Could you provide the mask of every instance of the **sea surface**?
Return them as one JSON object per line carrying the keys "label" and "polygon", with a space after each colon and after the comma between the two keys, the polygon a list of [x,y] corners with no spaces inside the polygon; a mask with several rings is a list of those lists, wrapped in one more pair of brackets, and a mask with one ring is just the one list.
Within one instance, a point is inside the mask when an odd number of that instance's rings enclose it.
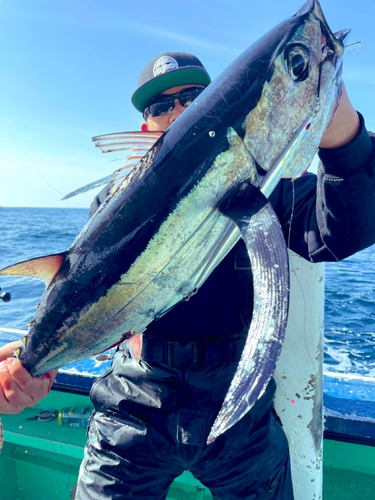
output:
{"label": "sea surface", "polygon": [[[356,373],[375,377],[375,245],[339,263],[326,264],[325,333],[325,370],[347,373]],[[28,259],[50,254],[63,252],[69,248],[87,220],[88,210],[84,209],[52,208],[10,208],[0,207],[0,268]],[[45,288],[44,283],[30,278],[10,278],[0,277],[1,293],[8,290],[13,297],[9,303],[0,302],[0,327],[26,330],[28,322],[32,320],[36,307]]]}

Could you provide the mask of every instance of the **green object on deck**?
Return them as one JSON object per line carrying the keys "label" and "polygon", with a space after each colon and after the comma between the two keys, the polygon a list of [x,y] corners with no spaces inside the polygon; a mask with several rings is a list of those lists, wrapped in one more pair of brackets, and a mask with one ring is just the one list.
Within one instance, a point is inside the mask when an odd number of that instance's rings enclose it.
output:
{"label": "green object on deck", "polygon": [[[33,408],[29,408],[19,415],[2,415],[4,430],[4,446],[0,459],[0,500],[49,500],[55,498],[61,500],[73,500],[74,496],[80,463],[83,457],[83,451],[86,440],[86,430],[82,428],[63,427],[58,425],[57,418],[51,421],[27,420],[44,410],[59,410],[67,406],[88,407],[90,403],[87,396],[55,391],[51,391],[50,395]],[[375,447],[329,440],[324,441],[324,500],[373,500],[375,489]],[[186,472],[174,481],[168,495],[168,500],[213,500],[210,492],[188,472]]]}
{"label": "green object on deck", "polygon": [[51,421],[27,420],[45,410],[60,410],[63,406],[83,404],[88,407],[88,397],[56,391],[51,391],[50,395],[35,407],[25,409],[20,415],[2,415],[4,435],[4,446],[0,458],[0,500],[48,500],[52,499],[67,500],[73,500],[75,492],[79,466],[83,456],[83,450],[86,440],[86,431],[82,428],[68,428],[59,426],[57,418]]}

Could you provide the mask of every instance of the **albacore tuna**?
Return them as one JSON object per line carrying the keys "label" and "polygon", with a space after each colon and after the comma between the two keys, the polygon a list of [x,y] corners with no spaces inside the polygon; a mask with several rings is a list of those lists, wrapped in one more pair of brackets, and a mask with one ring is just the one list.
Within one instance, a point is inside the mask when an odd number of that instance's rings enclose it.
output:
{"label": "albacore tuna", "polygon": [[[25,275],[43,279],[48,285],[18,356],[30,373],[36,375],[92,355],[147,329],[148,324],[200,288],[209,274],[242,236],[247,246],[254,277],[254,313],[245,348],[233,381],[209,437],[209,443],[237,422],[251,407],[270,381],[281,348],[287,318],[289,279],[287,250],[281,228],[267,198],[281,177],[297,177],[308,167],[339,100],[343,42],[348,30],[335,35],[329,29],[318,1],[308,0],[295,16],[284,21],[256,42],[213,82],[153,145],[129,176],[122,180],[120,171],[111,193],[66,252],[17,264],[1,271],[0,275]],[[147,133],[124,134],[101,136],[97,141],[103,150],[126,149],[133,140],[138,144],[150,140]]]}

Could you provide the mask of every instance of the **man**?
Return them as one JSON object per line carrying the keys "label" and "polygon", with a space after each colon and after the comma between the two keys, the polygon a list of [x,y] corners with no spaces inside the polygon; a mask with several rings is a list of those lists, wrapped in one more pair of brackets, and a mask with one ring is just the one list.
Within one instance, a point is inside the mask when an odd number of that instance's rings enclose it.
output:
{"label": "man", "polygon": [[[135,360],[128,343],[121,345],[116,354],[111,368],[93,386],[91,397],[96,411],[91,421],[88,441],[78,483],[77,500],[104,499],[164,499],[173,479],[188,469],[210,489],[215,499],[293,500],[287,441],[272,407],[275,385],[272,379],[264,394],[249,413],[210,446],[206,446],[206,438],[220,407],[236,368],[252,314],[252,279],[244,244],[240,241],[220,264],[195,296],[177,305],[166,315],[149,325],[144,335],[140,363]],[[344,91],[343,100],[334,120],[322,138],[320,156],[324,163],[317,178],[312,173],[294,181],[294,194],[290,180],[282,180],[270,198],[293,250],[311,261],[334,260],[341,259],[375,242],[375,229],[369,218],[375,208],[375,141],[368,135],[362,118],[354,111]],[[210,81],[204,66],[194,55],[179,53],[164,53],[149,63],[139,77],[139,85],[132,98],[133,105],[144,115],[146,123],[144,129],[165,131]],[[22,393],[30,394],[23,383],[16,392],[17,380],[23,369],[16,360],[12,365],[6,364],[4,373],[1,377],[0,410],[13,404],[17,409],[30,402]],[[194,360],[192,354],[197,345],[205,352],[205,363]],[[95,211],[108,192],[109,186],[92,202],[91,214]],[[45,392],[33,388],[36,400]],[[10,379],[13,384],[13,392],[7,389]],[[288,230],[293,210],[292,231]]]}

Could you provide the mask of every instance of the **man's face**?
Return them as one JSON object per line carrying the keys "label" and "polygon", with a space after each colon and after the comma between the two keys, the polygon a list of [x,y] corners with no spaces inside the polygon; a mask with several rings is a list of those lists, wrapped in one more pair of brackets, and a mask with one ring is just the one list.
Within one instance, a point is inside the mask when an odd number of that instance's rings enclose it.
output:
{"label": "man's face", "polygon": [[[184,110],[185,112],[186,107],[182,106],[178,99],[174,99],[174,107],[170,113],[152,117],[151,113],[147,115],[146,122],[149,131],[165,131],[176,119]],[[198,85],[183,85],[179,86],[173,87],[161,93],[160,96],[165,95],[175,94],[185,89],[192,88],[205,88],[204,86]]]}

